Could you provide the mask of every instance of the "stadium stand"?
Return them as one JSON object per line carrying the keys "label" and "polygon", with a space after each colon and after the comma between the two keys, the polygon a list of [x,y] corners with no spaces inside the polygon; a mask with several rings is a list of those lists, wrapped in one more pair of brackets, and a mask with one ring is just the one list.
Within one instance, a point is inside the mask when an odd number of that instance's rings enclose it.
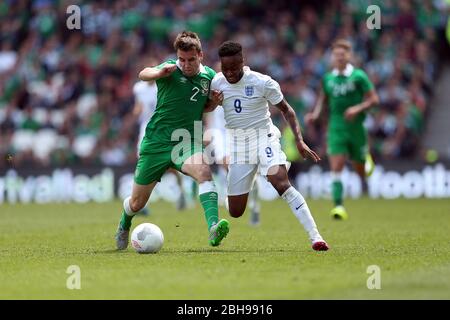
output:
{"label": "stadium stand", "polygon": [[[329,46],[334,39],[344,37],[353,43],[355,50],[355,64],[364,68],[374,83],[381,99],[381,105],[370,113],[366,123],[369,130],[372,151],[376,159],[394,159],[415,156],[420,149],[420,139],[428,114],[435,81],[439,73],[441,58],[436,50],[437,34],[446,28],[447,18],[445,3],[441,1],[370,1],[380,6],[382,13],[382,30],[369,30],[366,25],[368,1],[359,0],[339,1],[260,1],[147,1],[135,0],[103,1],[78,1],[81,11],[81,30],[68,30],[66,8],[77,1],[21,0],[5,0],[0,5],[0,159],[14,159],[14,165],[43,167],[79,164],[132,165],[136,161],[137,118],[132,112],[134,100],[132,90],[139,70],[145,66],[150,57],[161,62],[173,56],[172,41],[175,34],[185,29],[197,32],[202,39],[206,65],[214,66],[218,60],[216,50],[223,41],[233,39],[241,42],[246,52],[247,64],[254,70],[269,74],[280,83],[283,91],[300,118],[313,107],[320,79],[329,67]],[[305,138],[324,157],[324,122],[316,126],[305,128]],[[283,128],[283,122],[274,110],[275,122]],[[289,150],[289,135],[285,133],[285,144]],[[0,167],[8,166],[7,161],[0,161]]]}

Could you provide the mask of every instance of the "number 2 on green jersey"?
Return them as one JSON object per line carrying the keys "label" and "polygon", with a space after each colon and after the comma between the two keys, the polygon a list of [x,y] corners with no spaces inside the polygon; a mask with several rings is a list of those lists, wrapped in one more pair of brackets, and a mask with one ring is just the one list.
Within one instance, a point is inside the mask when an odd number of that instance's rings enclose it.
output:
{"label": "number 2 on green jersey", "polygon": [[193,91],[194,91],[193,95],[190,98],[191,101],[197,102],[197,99],[195,97],[200,91],[201,90],[197,87],[193,87],[192,90]]}

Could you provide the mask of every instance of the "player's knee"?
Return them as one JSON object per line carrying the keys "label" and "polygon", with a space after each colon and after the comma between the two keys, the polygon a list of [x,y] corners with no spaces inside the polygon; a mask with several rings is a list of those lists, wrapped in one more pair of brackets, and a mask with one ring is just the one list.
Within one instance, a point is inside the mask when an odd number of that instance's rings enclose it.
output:
{"label": "player's knee", "polygon": [[242,216],[245,210],[245,208],[235,207],[230,207],[229,210],[230,216],[234,218],[238,218]]}
{"label": "player's knee", "polygon": [[276,189],[279,195],[283,194],[286,190],[290,188],[291,185],[290,182],[283,179],[273,179],[275,180],[271,181],[272,186]]}
{"label": "player's knee", "polygon": [[205,165],[203,165],[199,167],[197,174],[197,182],[200,183],[208,181],[211,181],[212,179],[211,170],[210,172],[209,166]]}

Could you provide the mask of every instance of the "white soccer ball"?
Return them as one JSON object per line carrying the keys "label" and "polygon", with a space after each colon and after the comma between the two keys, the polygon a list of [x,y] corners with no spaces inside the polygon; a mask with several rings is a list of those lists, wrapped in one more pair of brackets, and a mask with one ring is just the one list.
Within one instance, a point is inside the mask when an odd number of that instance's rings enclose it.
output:
{"label": "white soccer ball", "polygon": [[164,242],[164,238],[163,234],[161,230],[157,225],[150,223],[143,223],[134,228],[131,235],[131,243],[133,248],[139,253],[157,253],[162,247]]}

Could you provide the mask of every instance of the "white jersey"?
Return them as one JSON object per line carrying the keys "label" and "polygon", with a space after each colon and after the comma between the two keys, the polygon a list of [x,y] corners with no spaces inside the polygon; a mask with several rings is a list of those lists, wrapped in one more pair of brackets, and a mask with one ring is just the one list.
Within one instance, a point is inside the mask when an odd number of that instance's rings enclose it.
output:
{"label": "white jersey", "polygon": [[151,83],[144,81],[139,81],[134,85],[133,90],[134,95],[136,100],[141,104],[143,108],[139,117],[139,123],[142,125],[146,125],[155,111],[157,102],[157,86],[155,82]]}
{"label": "white jersey", "polygon": [[145,131],[147,124],[150,120],[156,108],[157,102],[157,87],[156,82],[151,83],[144,81],[138,81],[133,87],[133,91],[135,98],[135,100],[141,104],[142,108],[141,112],[138,119],[140,126],[138,141],[137,145],[138,155],[139,157],[139,151],[141,142],[145,134]]}
{"label": "white jersey", "polygon": [[223,91],[224,99],[222,104],[227,129],[226,148],[229,158],[228,195],[238,195],[248,193],[253,183],[255,175],[257,171],[265,177],[272,166],[286,164],[286,157],[281,148],[280,139],[280,131],[273,125],[270,115],[268,102],[275,105],[284,100],[279,84],[269,76],[244,68],[244,75],[236,84],[230,84],[221,72],[215,75],[211,84],[211,90]]}
{"label": "white jersey", "polygon": [[271,120],[268,102],[274,105],[282,101],[283,97],[279,84],[269,76],[250,70],[245,70],[243,76],[240,81],[234,84],[230,84],[226,79],[222,73],[217,73],[213,79],[211,85],[211,89],[215,90],[222,91],[224,95],[223,107],[226,124],[226,129],[266,129],[270,130],[273,125]]}
{"label": "white jersey", "polygon": [[224,112],[223,108],[217,107],[213,112],[209,113],[208,114],[209,128],[220,130],[224,132],[225,130],[226,122],[225,124]]}

